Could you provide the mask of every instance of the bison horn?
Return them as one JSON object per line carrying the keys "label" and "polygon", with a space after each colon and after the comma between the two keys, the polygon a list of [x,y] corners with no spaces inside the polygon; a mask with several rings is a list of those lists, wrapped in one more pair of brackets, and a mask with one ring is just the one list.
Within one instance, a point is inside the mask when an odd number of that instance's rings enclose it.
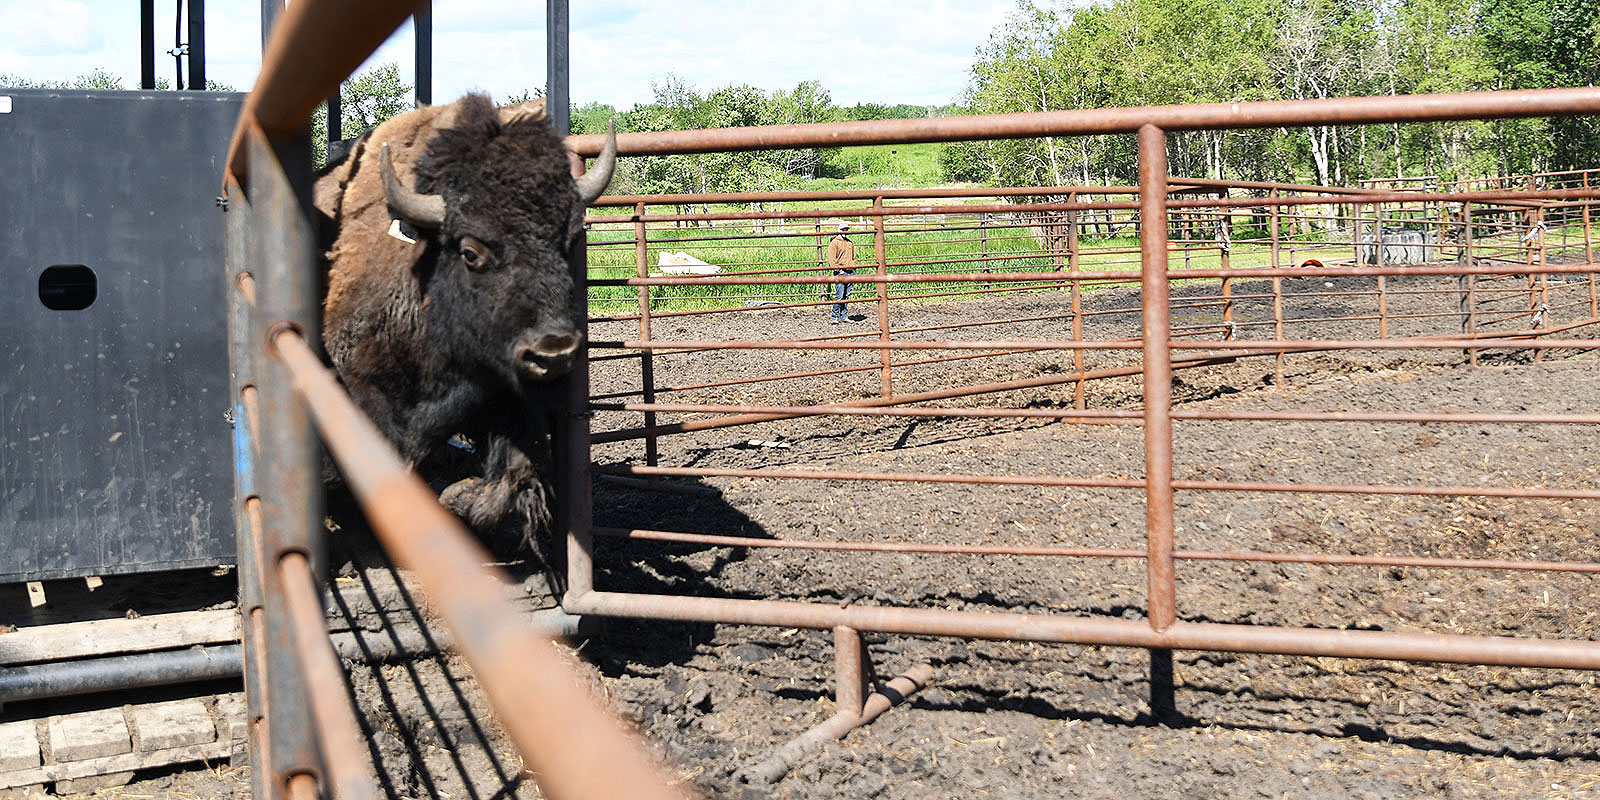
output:
{"label": "bison horn", "polygon": [[593,169],[575,180],[576,185],[582,206],[588,206],[595,202],[604,191],[610,181],[615,167],[617,152],[615,125],[613,120],[609,125],[607,139],[602,151],[596,159]]}
{"label": "bison horn", "polygon": [[381,148],[380,163],[381,176],[388,207],[397,217],[419,227],[440,228],[446,217],[446,204],[443,196],[419,193],[406,186],[398,177],[392,162],[388,143],[384,142]]}

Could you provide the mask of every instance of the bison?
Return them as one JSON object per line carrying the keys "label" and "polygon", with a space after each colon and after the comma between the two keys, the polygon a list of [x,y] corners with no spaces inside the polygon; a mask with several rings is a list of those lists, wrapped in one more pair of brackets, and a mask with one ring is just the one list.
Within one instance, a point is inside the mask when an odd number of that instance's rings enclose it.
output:
{"label": "bison", "polygon": [[326,279],[322,340],[327,360],[353,398],[421,475],[442,492],[440,500],[486,539],[514,527],[526,538],[548,522],[549,421],[558,402],[547,382],[568,372],[583,343],[582,310],[567,263],[570,250],[583,234],[583,212],[605,189],[615,164],[615,129],[592,172],[573,180],[567,149],[544,117],[542,101],[497,110],[484,95],[471,94],[452,104],[422,108],[387,120],[359,138],[317,177],[313,197],[321,215]]}

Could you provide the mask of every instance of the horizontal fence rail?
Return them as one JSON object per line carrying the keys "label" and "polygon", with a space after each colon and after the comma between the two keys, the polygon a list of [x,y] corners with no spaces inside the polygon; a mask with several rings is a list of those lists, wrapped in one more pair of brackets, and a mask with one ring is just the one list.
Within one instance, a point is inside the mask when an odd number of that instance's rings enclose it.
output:
{"label": "horizontal fence rail", "polygon": [[[706,130],[624,134],[618,136],[619,155],[656,155],[797,148],[1138,133],[1146,125],[1166,131],[1218,130],[1325,125],[1386,124],[1458,120],[1593,115],[1600,112],[1600,89],[1588,87],[1555,89],[1164,106],[1021,113],[980,116],[801,124]],[[604,136],[570,136],[569,148],[584,157],[599,154]]]}

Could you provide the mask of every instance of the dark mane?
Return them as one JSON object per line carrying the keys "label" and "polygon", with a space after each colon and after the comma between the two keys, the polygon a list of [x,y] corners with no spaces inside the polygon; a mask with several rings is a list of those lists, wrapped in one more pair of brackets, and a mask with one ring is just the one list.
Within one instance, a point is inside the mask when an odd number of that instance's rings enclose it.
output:
{"label": "dark mane", "polygon": [[544,118],[525,118],[505,123],[486,95],[472,94],[463,98],[453,127],[438,131],[417,167],[417,185],[420,191],[443,194],[452,213],[474,213],[500,219],[518,229],[535,231],[543,237],[564,241],[564,227],[576,198],[563,141]]}

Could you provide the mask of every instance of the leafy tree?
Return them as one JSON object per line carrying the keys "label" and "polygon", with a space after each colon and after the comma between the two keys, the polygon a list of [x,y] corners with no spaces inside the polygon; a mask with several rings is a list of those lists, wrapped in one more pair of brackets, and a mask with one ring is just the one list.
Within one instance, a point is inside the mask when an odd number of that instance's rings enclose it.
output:
{"label": "leafy tree", "polygon": [[[844,118],[824,86],[814,81],[802,81],[792,90],[779,90],[769,94],[753,86],[727,86],[704,93],[677,76],[672,74],[652,84],[654,102],[638,106],[621,116],[618,129],[630,131],[659,131],[823,122]],[[828,161],[837,148],[809,148],[739,153],[716,153],[647,157],[618,177],[629,190],[657,193],[691,193],[771,190],[795,185],[800,180],[843,168]]]}
{"label": "leafy tree", "polygon": [[497,105],[504,106],[513,105],[531,100],[546,97],[546,92],[545,87],[535,87],[533,90],[525,89],[517,93],[511,94]]}
{"label": "leafy tree", "polygon": [[[958,113],[997,113],[1154,105],[1592,85],[1600,81],[1600,4],[1590,0],[1107,0],[1080,7],[1063,0],[1022,0],[980,50]],[[1600,119],[1574,118],[1372,126],[1322,126],[1229,132],[1175,132],[1168,136],[1169,167],[1176,173],[1228,178],[1345,184],[1376,175],[1436,175],[1446,177],[1592,166],[1600,157]],[[950,179],[1029,185],[1132,180],[1137,164],[1131,136],[960,143],[948,147],[940,159]]]}
{"label": "leafy tree", "polygon": [[[411,109],[412,105],[407,98],[413,87],[401,79],[398,63],[389,62],[373,67],[346,81],[340,89],[341,133],[345,139],[353,138],[391,117]],[[315,165],[321,166],[327,159],[327,106],[325,102],[314,111],[312,123],[312,138]]]}
{"label": "leafy tree", "polygon": [[[118,91],[127,89],[121,77],[102,68],[97,67],[88,72],[65,81],[57,80],[35,80],[12,74],[0,74],[0,87],[23,89],[61,89],[103,91]],[[164,78],[158,78],[156,89],[163,90],[170,88],[170,83]]]}
{"label": "leafy tree", "polygon": [[[1590,0],[1484,0],[1479,18],[1486,53],[1496,79],[1494,88],[1538,88],[1600,84],[1600,6]],[[1497,144],[1509,160],[1502,166],[1517,171],[1528,169],[1566,169],[1592,165],[1600,155],[1600,124],[1592,118],[1549,119],[1497,125]]]}

